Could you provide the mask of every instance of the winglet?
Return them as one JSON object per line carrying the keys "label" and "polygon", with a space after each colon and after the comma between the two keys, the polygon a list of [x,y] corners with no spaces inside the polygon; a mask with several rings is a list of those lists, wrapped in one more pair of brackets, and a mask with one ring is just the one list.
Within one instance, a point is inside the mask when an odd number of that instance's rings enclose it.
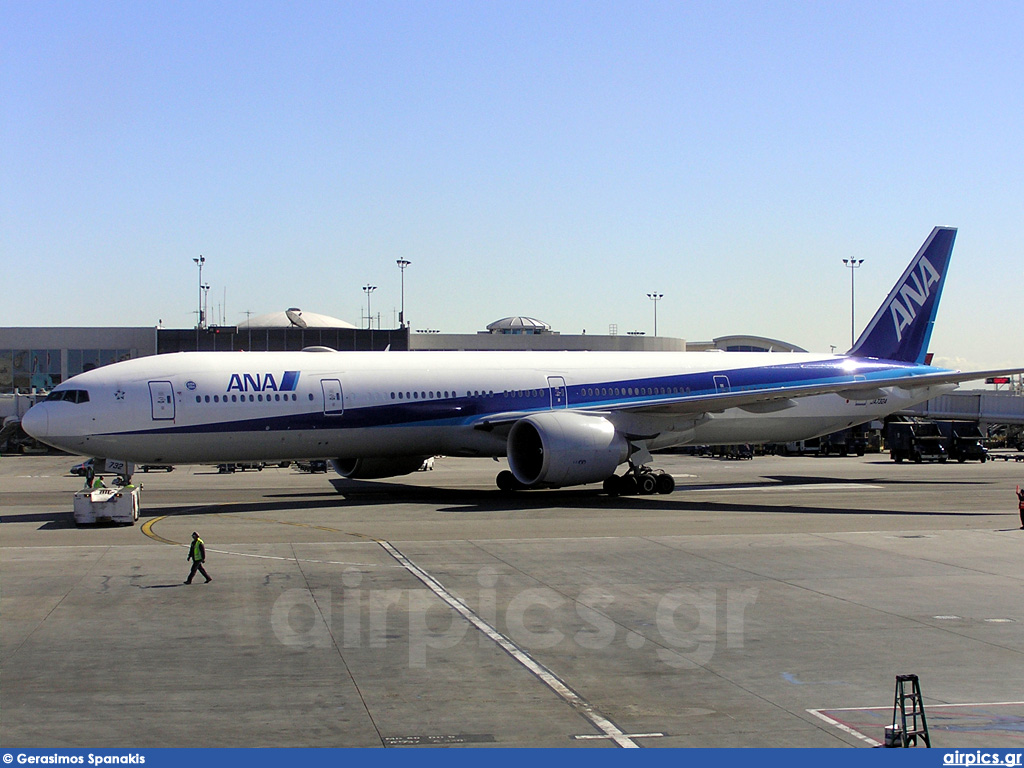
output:
{"label": "winglet", "polygon": [[917,363],[924,363],[957,230],[949,227],[936,226],[847,355]]}

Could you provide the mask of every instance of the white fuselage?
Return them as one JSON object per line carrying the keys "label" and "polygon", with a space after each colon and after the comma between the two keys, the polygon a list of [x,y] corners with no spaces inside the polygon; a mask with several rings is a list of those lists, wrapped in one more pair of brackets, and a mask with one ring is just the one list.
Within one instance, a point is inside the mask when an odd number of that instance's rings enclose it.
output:
{"label": "white fuselage", "polygon": [[467,352],[302,352],[181,353],[142,358],[100,368],[69,379],[25,416],[25,430],[49,443],[79,454],[148,463],[197,463],[233,461],[433,455],[505,456],[507,432],[490,426],[542,411],[561,410],[604,415],[620,432],[649,450],[688,443],[715,444],[782,442],[813,437],[882,417],[951,389],[947,386],[882,389],[863,400],[851,400],[836,392],[797,398],[778,406],[716,407],[703,401],[717,393],[755,392],[801,382],[856,381],[930,369],[924,366],[803,353]]}

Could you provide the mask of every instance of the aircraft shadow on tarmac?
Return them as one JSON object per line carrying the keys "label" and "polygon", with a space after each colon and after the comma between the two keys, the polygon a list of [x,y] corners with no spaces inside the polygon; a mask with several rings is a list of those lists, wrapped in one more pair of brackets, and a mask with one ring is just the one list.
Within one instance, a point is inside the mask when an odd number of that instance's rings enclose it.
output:
{"label": "aircraft shadow on tarmac", "polygon": [[587,488],[545,489],[507,493],[497,490],[459,489],[432,487],[391,482],[331,480],[338,493],[346,500],[362,506],[423,503],[437,505],[438,512],[461,513],[491,513],[581,508],[632,511],[714,511],[843,514],[974,516],[987,513],[949,511],[901,511],[888,508],[883,509],[815,506],[798,504],[771,504],[769,499],[745,501],[712,501],[688,496],[687,490],[716,490],[727,495],[732,489],[839,484],[874,486],[882,482],[891,485],[915,485],[922,481],[881,481],[876,479],[850,480],[846,478],[831,478],[792,476],[766,476],[765,481],[723,485],[680,485],[672,495],[628,496],[610,497],[595,487]]}
{"label": "aircraft shadow on tarmac", "polygon": [[[763,480],[773,481],[779,485],[800,486],[838,484],[874,486],[882,484],[895,487],[921,485],[929,486],[944,485],[958,486],[971,485],[989,485],[992,481],[982,480],[962,480],[953,478],[946,480],[924,479],[860,478],[807,476],[795,475],[763,475]],[[702,486],[695,485],[677,486],[677,490],[683,490],[697,488],[719,488],[725,491],[731,488],[754,487],[764,487],[764,482],[753,482],[724,485],[718,484]]]}
{"label": "aircraft shadow on tarmac", "polygon": [[[712,501],[688,497],[687,491],[718,491],[727,495],[731,490],[843,484],[873,486],[883,483],[892,486],[943,484],[947,481],[859,479],[776,475],[745,483],[725,484],[678,485],[672,495],[628,496],[609,497],[596,488],[547,489],[507,493],[495,490],[435,488],[391,482],[357,481],[335,479],[330,481],[345,499],[362,505],[404,503],[437,503],[439,512],[462,513],[532,511],[575,508],[646,511],[718,511],[799,514],[946,516],[970,517],[988,514],[984,512],[938,511],[902,511],[889,508],[881,509],[819,506],[796,504],[771,504],[769,499],[754,501]],[[956,485],[987,485],[986,481],[948,481]]]}
{"label": "aircraft shadow on tarmac", "polygon": [[[306,510],[344,510],[353,506],[386,508],[398,504],[423,504],[436,506],[438,512],[466,514],[551,511],[576,509],[647,512],[733,512],[836,515],[875,515],[921,517],[968,517],[985,516],[991,512],[902,510],[890,508],[826,506],[810,504],[772,503],[772,495],[750,496],[752,490],[836,485],[876,487],[881,484],[891,487],[923,485],[989,485],[985,480],[922,480],[774,475],[743,483],[678,485],[673,495],[608,496],[596,487],[585,488],[545,489],[508,493],[497,490],[447,488],[389,482],[337,479],[330,480],[335,490],[322,492],[267,494],[259,501],[219,504],[163,506],[144,510],[144,516],[199,516],[211,514],[254,513],[282,513]],[[0,523],[41,523],[40,530],[55,530],[75,527],[71,512],[5,515],[0,518]],[[727,496],[732,490],[743,491],[742,499],[722,501],[689,495],[688,491],[716,491]]]}

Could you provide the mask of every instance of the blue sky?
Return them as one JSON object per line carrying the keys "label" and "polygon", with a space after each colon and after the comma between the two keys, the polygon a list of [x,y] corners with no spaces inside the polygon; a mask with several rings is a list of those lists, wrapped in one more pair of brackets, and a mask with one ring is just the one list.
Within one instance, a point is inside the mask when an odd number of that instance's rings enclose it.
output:
{"label": "blue sky", "polygon": [[192,259],[203,253],[212,315],[229,323],[293,305],[363,324],[365,283],[375,284],[371,310],[394,327],[400,300],[398,258],[407,258],[405,304],[412,328],[471,333],[510,313],[536,316],[564,333],[653,330],[652,290],[664,295],[657,308],[659,333],[698,340],[734,333],[762,334],[821,351],[849,346],[850,275],[841,258],[865,258],[856,276],[858,333],[935,224],[960,228],[932,346],[939,361],[972,369],[1024,363],[1020,292],[1024,281],[1024,51],[1024,6],[1018,3],[643,2],[88,3],[6,0],[0,7],[0,237],[5,276],[0,325],[194,325],[198,275]]}

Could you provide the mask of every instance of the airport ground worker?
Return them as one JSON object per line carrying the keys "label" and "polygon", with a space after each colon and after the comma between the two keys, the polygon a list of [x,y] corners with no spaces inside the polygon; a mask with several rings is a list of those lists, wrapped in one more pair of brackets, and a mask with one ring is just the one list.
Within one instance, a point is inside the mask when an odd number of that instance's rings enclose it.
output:
{"label": "airport ground worker", "polygon": [[1024,530],[1024,492],[1018,484],[1016,491],[1018,498],[1018,506],[1021,523],[1021,530]]}
{"label": "airport ground worker", "polygon": [[106,487],[103,482],[101,476],[96,473],[94,468],[91,464],[87,464],[85,474],[85,489],[97,489]]}
{"label": "airport ground worker", "polygon": [[197,571],[204,576],[207,583],[212,580],[203,567],[203,563],[205,560],[205,546],[203,541],[199,536],[197,532],[192,532],[192,539],[187,560],[192,560],[192,565],[190,573],[184,584],[191,584],[194,577]]}

